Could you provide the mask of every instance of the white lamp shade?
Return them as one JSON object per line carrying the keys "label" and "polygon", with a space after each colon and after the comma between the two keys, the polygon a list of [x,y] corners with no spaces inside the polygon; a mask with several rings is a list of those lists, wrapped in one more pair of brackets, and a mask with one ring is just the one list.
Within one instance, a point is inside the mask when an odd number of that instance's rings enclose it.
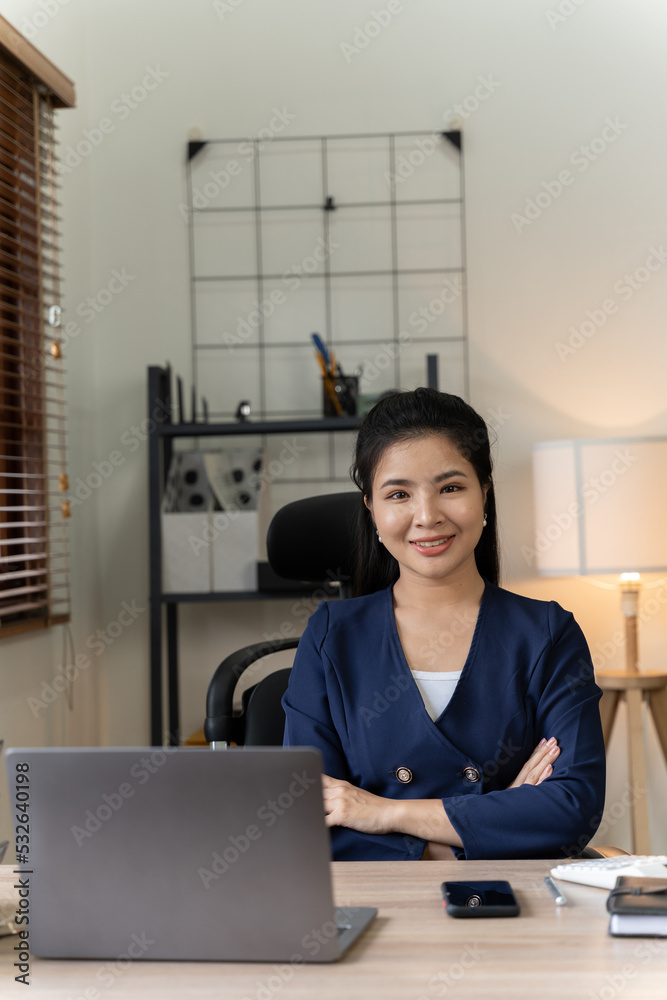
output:
{"label": "white lamp shade", "polygon": [[626,572],[667,572],[667,437],[644,438],[582,439],[539,443],[533,450],[535,517],[535,563],[540,574],[559,576],[615,574]]}

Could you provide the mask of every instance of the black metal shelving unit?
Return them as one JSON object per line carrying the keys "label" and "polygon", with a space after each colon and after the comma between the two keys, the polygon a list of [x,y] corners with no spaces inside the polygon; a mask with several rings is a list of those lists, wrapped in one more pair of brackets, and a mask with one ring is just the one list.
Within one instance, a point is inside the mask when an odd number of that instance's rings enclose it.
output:
{"label": "black metal shelving unit", "polygon": [[[180,738],[178,626],[178,606],[183,603],[250,601],[301,597],[305,592],[299,588],[269,592],[249,591],[185,593],[163,592],[163,580],[161,504],[175,441],[180,438],[217,438],[295,433],[349,432],[358,429],[360,418],[342,417],[323,419],[266,420],[216,423],[173,423],[171,419],[172,407],[169,369],[151,365],[148,369],[149,465],[150,640],[150,720],[152,745],[178,745]],[[164,656],[166,636],[166,690]],[[167,733],[163,727],[166,706]]]}

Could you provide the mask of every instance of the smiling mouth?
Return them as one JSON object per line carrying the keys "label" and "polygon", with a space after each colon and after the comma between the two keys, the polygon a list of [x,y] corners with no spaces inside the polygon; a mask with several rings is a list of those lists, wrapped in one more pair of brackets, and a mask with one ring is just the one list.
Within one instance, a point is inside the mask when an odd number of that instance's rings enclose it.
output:
{"label": "smiling mouth", "polygon": [[414,541],[410,543],[419,548],[423,548],[425,549],[439,546],[449,541],[449,540],[455,536],[446,536],[432,540]]}

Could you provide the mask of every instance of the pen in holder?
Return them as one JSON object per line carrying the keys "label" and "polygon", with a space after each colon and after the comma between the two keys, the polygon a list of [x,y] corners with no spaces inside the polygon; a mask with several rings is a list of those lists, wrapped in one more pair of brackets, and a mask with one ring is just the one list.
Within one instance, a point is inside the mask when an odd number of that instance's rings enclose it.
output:
{"label": "pen in holder", "polygon": [[355,416],[357,411],[357,402],[359,383],[359,376],[345,376],[339,375],[335,376],[327,374],[322,376],[323,396],[323,417],[348,416]]}

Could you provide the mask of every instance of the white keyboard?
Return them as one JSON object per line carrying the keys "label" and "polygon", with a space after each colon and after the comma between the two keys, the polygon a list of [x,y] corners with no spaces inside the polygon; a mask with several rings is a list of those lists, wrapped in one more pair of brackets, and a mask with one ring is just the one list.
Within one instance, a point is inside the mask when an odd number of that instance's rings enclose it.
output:
{"label": "white keyboard", "polygon": [[617,857],[585,860],[558,865],[550,870],[553,878],[609,889],[614,888],[618,876],[667,877],[667,856],[652,856],[622,855]]}

